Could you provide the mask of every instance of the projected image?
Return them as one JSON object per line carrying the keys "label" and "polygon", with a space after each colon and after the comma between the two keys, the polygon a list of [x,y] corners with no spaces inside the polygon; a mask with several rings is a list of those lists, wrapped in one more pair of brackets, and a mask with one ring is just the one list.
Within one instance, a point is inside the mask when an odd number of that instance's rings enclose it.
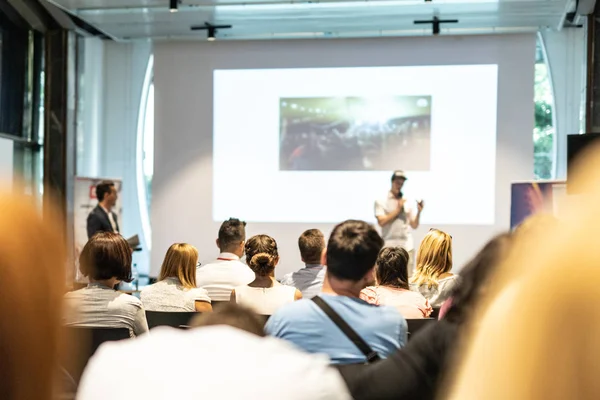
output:
{"label": "projected image", "polygon": [[279,104],[280,116],[280,143],[279,170],[324,171],[347,170],[358,171],[362,170],[387,171],[401,168],[413,171],[425,171],[430,170],[431,96],[348,97],[280,98]]}

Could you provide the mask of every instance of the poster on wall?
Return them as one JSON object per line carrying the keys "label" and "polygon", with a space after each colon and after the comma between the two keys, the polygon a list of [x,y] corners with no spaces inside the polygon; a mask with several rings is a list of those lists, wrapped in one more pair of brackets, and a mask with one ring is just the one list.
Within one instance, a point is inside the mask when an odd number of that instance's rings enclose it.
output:
{"label": "poster on wall", "polygon": [[556,216],[563,211],[567,206],[566,181],[545,181],[541,182],[531,181],[529,182],[520,182],[511,184],[511,218],[510,225],[512,230],[531,215],[540,212],[550,213]]}
{"label": "poster on wall", "polygon": [[96,195],[96,185],[103,181],[110,181],[114,182],[118,195],[116,204],[112,211],[117,214],[117,222],[121,225],[123,220],[122,215],[121,195],[122,189],[122,183],[121,179],[101,178],[75,177],[74,190],[74,239],[75,281],[81,283],[86,282],[86,278],[82,276],[79,270],[79,256],[88,239],[87,234],[87,218],[92,209],[98,205],[98,201]]}

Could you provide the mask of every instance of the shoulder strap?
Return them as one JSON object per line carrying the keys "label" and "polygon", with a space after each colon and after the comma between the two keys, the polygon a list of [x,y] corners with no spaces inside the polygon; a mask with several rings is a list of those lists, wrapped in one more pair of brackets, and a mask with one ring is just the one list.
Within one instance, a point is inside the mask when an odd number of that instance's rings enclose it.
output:
{"label": "shoulder strap", "polygon": [[340,315],[333,310],[323,299],[318,296],[316,296],[311,299],[353,343],[365,356],[367,358],[367,362],[370,363],[380,360],[380,356],[368,344],[342,319]]}

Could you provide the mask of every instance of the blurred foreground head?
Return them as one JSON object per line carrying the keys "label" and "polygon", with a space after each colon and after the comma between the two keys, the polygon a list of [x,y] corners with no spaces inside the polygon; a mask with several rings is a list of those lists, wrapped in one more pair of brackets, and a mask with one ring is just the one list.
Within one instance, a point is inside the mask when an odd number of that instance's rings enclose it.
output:
{"label": "blurred foreground head", "polygon": [[498,400],[503,399],[596,399],[600,398],[600,302],[600,238],[597,232],[600,225],[600,148],[594,148],[576,167],[575,184],[583,190],[583,194],[568,199],[569,209],[566,215],[560,215],[556,223],[548,223],[548,218],[536,218],[515,233],[516,245],[493,279],[494,285],[476,313],[473,330],[465,339],[465,349],[454,380],[444,393],[446,398],[465,400],[474,399]]}
{"label": "blurred foreground head", "polygon": [[61,301],[65,286],[64,277],[65,267],[65,247],[60,234],[62,230],[50,212],[45,212],[44,222],[32,199],[0,192],[0,270],[2,274],[0,281],[0,292],[2,296],[0,303],[0,399],[8,400],[50,399],[52,394],[52,382],[55,369]]}
{"label": "blurred foreground head", "polygon": [[199,327],[221,325],[229,326],[254,334],[261,337],[265,337],[264,328],[265,321],[250,309],[234,303],[226,303],[213,312],[200,314],[192,319],[190,323],[191,327]]}

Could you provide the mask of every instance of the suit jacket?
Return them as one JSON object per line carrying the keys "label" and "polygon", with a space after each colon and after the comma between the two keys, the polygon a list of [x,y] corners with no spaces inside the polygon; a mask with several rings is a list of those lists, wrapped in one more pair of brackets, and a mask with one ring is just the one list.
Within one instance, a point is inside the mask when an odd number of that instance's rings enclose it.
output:
{"label": "suit jacket", "polygon": [[[109,219],[108,215],[104,209],[98,204],[89,214],[87,220],[87,231],[88,239],[92,237],[95,233],[100,232],[113,232],[113,229]],[[117,219],[117,215],[113,212],[111,212],[117,228],[117,231],[119,231],[119,227]]]}

